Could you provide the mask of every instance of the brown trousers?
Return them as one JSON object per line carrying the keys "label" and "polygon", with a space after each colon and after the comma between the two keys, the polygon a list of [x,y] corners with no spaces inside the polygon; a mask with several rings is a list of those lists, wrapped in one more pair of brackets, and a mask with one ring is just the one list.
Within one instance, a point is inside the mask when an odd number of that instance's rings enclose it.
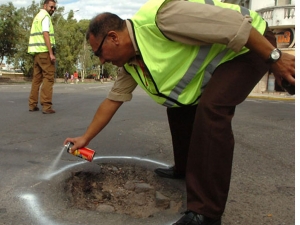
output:
{"label": "brown trousers", "polygon": [[[187,209],[212,218],[221,217],[224,212],[229,190],[231,175],[234,146],[234,139],[231,124],[235,111],[235,107],[246,99],[246,98],[265,73],[269,70],[269,65],[264,62],[258,55],[251,51],[243,55],[239,56],[232,60],[218,66],[213,73],[212,77],[204,91],[197,106],[193,106],[178,108],[168,108],[167,113],[172,137],[175,166],[176,170],[182,172],[186,171],[187,205]],[[276,47],[276,39],[271,31],[265,31],[265,37]]]}
{"label": "brown trousers", "polygon": [[50,56],[48,52],[43,52],[45,53],[39,53],[34,56],[34,65],[32,83],[31,90],[29,98],[29,109],[32,109],[37,106],[38,102],[39,92],[40,87],[41,87],[40,94],[40,102],[42,106],[44,111],[51,109],[52,105],[52,100],[54,80],[55,68],[55,64],[51,63],[51,61]]}

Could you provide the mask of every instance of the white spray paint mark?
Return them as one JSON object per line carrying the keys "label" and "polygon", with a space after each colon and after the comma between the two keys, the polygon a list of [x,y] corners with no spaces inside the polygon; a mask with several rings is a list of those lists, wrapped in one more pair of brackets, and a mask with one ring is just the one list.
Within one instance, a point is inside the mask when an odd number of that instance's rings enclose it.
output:
{"label": "white spray paint mark", "polygon": [[45,225],[56,225],[58,224],[54,222],[49,219],[45,214],[42,208],[39,204],[36,196],[32,194],[25,194],[21,196],[25,201],[28,207],[26,208],[31,209],[27,211],[29,211],[33,217],[35,217],[38,222],[38,224]]}
{"label": "white spray paint mark", "polygon": [[48,174],[52,174],[57,166],[57,165],[59,161],[60,160],[65,148],[63,146],[61,150],[55,159],[52,164],[46,172],[45,175],[45,177],[48,177]]}
{"label": "white spray paint mark", "polygon": [[[125,156],[97,156],[99,157],[95,157],[93,161],[97,160],[106,159],[127,159],[141,161],[147,162],[155,164],[162,166],[168,167],[169,165],[154,160],[137,157]],[[52,172],[48,172],[42,176],[41,177],[42,180],[49,180],[54,176],[66,170],[84,163],[91,163],[86,161],[81,161],[73,164],[68,165],[57,170]],[[49,169],[48,171],[50,171]]]}
{"label": "white spray paint mark", "polygon": [[[32,216],[36,218],[38,224],[43,225],[59,225],[59,224],[55,222],[50,220],[45,214],[43,210],[41,205],[38,202],[38,198],[33,194],[22,194],[24,195],[19,196],[25,200],[27,205],[27,209]],[[61,153],[57,157],[53,164],[51,166],[47,173],[43,176],[40,178],[43,180],[49,180],[53,177],[66,170],[84,163],[91,163],[89,162],[84,160],[84,161],[77,162],[63,167],[55,171],[53,170],[56,168],[57,164],[56,160],[61,158],[61,155],[64,149],[62,149]],[[162,166],[168,167],[170,165],[153,160],[138,157],[124,156],[99,156],[94,158],[94,161],[100,159],[98,160],[105,159],[127,159],[146,162],[153,163]],[[39,183],[33,185],[32,187],[38,185],[43,182],[39,182]],[[168,225],[173,224],[168,222],[168,223],[164,225]]]}
{"label": "white spray paint mark", "polygon": [[49,172],[44,175],[40,177],[40,179],[45,180],[49,180],[56,175],[57,175],[62,172],[68,169],[87,162],[83,161],[80,161],[82,162],[79,162],[65,166],[51,173],[49,173]]}

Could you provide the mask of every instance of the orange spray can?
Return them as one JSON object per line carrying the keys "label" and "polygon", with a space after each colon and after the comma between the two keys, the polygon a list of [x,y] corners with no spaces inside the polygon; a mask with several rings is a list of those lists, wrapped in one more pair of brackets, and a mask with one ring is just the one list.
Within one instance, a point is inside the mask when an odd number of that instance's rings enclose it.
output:
{"label": "orange spray can", "polygon": [[71,153],[70,149],[74,144],[72,142],[68,142],[65,146],[66,151],[71,154],[75,156],[79,157],[86,160],[90,162],[93,160],[95,153],[95,151],[89,148],[85,147],[77,149],[72,152]]}

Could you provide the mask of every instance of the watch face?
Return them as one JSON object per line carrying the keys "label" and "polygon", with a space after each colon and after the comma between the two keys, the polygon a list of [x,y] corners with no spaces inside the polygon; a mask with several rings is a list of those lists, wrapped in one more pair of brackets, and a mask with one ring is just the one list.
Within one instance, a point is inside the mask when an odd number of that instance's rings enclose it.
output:
{"label": "watch face", "polygon": [[280,57],[280,52],[278,50],[274,50],[273,52],[272,50],[271,57],[273,60],[278,60]]}

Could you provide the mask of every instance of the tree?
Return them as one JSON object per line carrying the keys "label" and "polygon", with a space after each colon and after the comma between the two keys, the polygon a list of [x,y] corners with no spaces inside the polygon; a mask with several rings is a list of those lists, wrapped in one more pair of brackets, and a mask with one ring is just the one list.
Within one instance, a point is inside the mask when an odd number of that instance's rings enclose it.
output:
{"label": "tree", "polygon": [[89,21],[87,20],[82,20],[78,22],[73,18],[74,12],[71,10],[68,15],[67,20],[63,19],[63,17],[59,17],[57,21],[59,21],[55,25],[55,36],[56,40],[57,52],[56,58],[58,63],[57,72],[59,77],[63,75],[65,71],[78,71],[79,69],[78,62],[80,57],[80,53],[84,50],[84,46],[85,32],[87,29]]}
{"label": "tree", "polygon": [[111,76],[114,78],[117,76],[118,71],[118,67],[114,65],[111,63],[105,63],[104,66],[106,73],[106,77]]}
{"label": "tree", "polygon": [[20,19],[19,15],[16,10],[16,9],[10,1],[7,5],[0,5],[0,50],[1,48],[0,55],[0,62],[1,64],[5,56],[6,57],[10,60],[18,50],[16,46],[20,39],[20,33],[18,28]]}
{"label": "tree", "polygon": [[27,53],[28,48],[28,44],[30,33],[32,23],[35,16],[39,11],[40,9],[40,5],[34,1],[32,1],[31,5],[26,8],[22,7],[23,8],[18,9],[18,13],[21,18],[22,18],[19,22],[18,28],[19,28],[20,35],[20,39],[17,44],[17,49],[19,50],[15,53],[14,58],[14,67],[17,68],[21,69],[24,74],[23,75],[28,77],[32,75],[33,69],[32,64],[33,66],[33,57]]}
{"label": "tree", "polygon": [[95,67],[95,65],[99,64],[99,60],[98,60],[94,57],[93,56],[92,50],[91,48],[86,41],[86,36],[85,38],[86,31],[88,27],[90,21],[88,20],[82,20],[78,22],[79,31],[81,32],[82,36],[82,42],[81,46],[79,53],[77,64],[79,68],[77,68],[81,71],[81,75],[82,79],[86,78],[88,75],[92,73],[93,67]]}
{"label": "tree", "polygon": [[82,48],[79,53],[78,62],[77,64],[81,72],[81,79],[83,80],[85,79],[87,75],[87,71],[86,68],[91,66],[92,62],[91,60],[89,47],[86,41],[85,37],[84,36],[83,41]]}
{"label": "tree", "polygon": [[[56,73],[57,77],[62,77],[65,71],[74,72],[75,70],[81,72],[80,74],[83,79],[92,74],[98,74],[100,62],[98,58],[93,56],[93,53],[90,46],[86,43],[85,36],[90,20],[80,20],[78,23],[74,16],[74,12],[71,10],[68,14],[67,19],[64,19],[64,7],[58,7],[51,19],[54,26],[54,30],[56,43],[56,58],[57,64]],[[1,5],[0,18],[0,32],[3,33],[4,27],[6,30],[5,36],[0,35],[0,61],[5,56],[7,60],[13,62],[15,69],[21,69],[25,76],[28,77],[32,76],[33,68],[33,56],[27,53],[31,26],[34,18],[42,7],[43,1],[37,3],[33,0],[30,6],[16,10],[10,2],[8,5]],[[114,76],[117,67],[110,65],[105,65],[105,75]],[[3,48],[1,44],[6,43],[3,41],[11,41],[12,44],[10,48],[10,54],[1,50],[5,48]],[[14,36],[6,36],[9,34]],[[9,30],[7,27],[9,23]]]}

